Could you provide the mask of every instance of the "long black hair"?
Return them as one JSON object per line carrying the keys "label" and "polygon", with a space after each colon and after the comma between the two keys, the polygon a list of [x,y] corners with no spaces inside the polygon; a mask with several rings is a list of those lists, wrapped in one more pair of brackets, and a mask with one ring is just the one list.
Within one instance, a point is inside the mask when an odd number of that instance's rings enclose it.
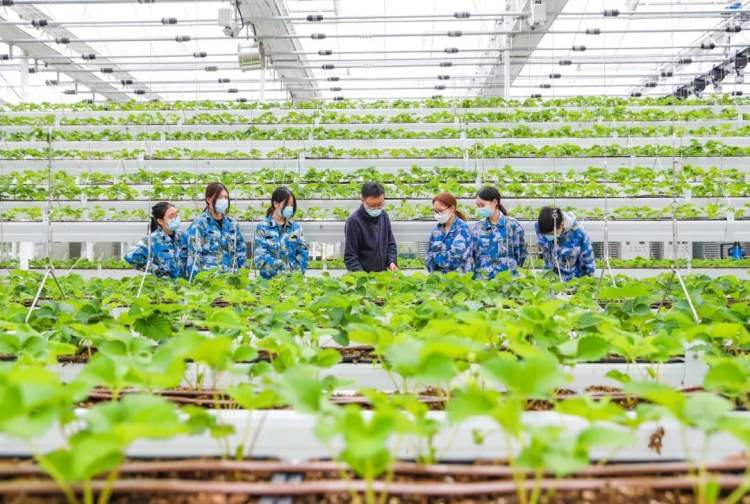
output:
{"label": "long black hair", "polygon": [[560,208],[544,206],[540,211],[538,219],[539,232],[543,234],[549,234],[560,230],[564,219],[562,211]]}
{"label": "long black hair", "polygon": [[[215,211],[215,204],[217,199],[222,192],[226,191],[227,195],[228,205],[226,214],[227,212],[228,214],[231,207],[231,199],[229,196],[229,191],[223,183],[219,182],[214,182],[207,185],[205,192],[205,200],[211,200],[211,206]],[[208,203],[207,206],[208,209]]]}
{"label": "long black hair", "polygon": [[276,203],[285,203],[291,196],[293,203],[293,215],[295,215],[297,210],[297,202],[296,198],[290,189],[284,186],[280,186],[273,191],[271,198],[271,204],[266,213],[266,217],[271,217],[275,210],[274,205]]}
{"label": "long black hair", "polygon": [[160,228],[158,221],[159,219],[163,219],[166,213],[170,208],[174,208],[174,205],[168,202],[159,202],[152,207],[150,226],[151,232],[153,232]]}
{"label": "long black hair", "polygon": [[497,200],[498,207],[502,214],[507,216],[508,212],[501,202],[501,196],[498,190],[494,187],[490,186],[486,186],[477,193],[477,197],[485,201],[490,201]]}

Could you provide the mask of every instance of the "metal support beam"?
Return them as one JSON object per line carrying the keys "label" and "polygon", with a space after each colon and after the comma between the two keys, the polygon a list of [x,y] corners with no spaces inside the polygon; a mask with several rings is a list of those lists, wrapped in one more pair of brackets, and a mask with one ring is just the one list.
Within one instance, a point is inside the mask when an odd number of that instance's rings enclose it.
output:
{"label": "metal support beam", "polygon": [[[532,53],[566,5],[569,0],[524,0],[521,11],[530,13],[529,17],[519,18],[512,21],[511,28],[502,30],[514,32],[524,30],[529,30],[529,25],[533,26],[533,30],[523,34],[507,36],[505,47],[509,48],[513,54],[513,58],[508,58],[509,52],[503,51],[483,82],[486,88],[482,94],[486,96],[499,96],[502,91],[505,96],[505,88],[509,92],[514,81],[521,72]],[[515,40],[523,44],[522,48],[511,49]],[[510,0],[508,0],[508,10],[515,10]],[[543,7],[544,17],[540,15]],[[506,65],[505,60],[510,60]]]}
{"label": "metal support beam", "polygon": [[[310,69],[306,67],[306,57],[301,54],[296,62],[287,64],[284,68],[276,69],[279,79],[285,86],[288,79],[308,82],[306,89],[298,89],[290,90],[290,97],[294,100],[308,100],[320,98],[319,91],[313,80],[314,75]],[[244,19],[260,18],[289,17],[285,2],[281,0],[238,0],[237,6]],[[302,46],[299,39],[291,38],[268,39],[261,42],[266,55],[273,61],[275,55],[280,52],[302,52]],[[251,22],[256,33],[273,33],[286,36],[295,35],[293,23],[287,20],[260,20]]]}
{"label": "metal support beam", "polygon": [[[66,59],[66,55],[45,44],[39,44],[34,37],[15,25],[0,25],[0,40],[28,40],[28,43],[20,42],[14,43],[29,57],[46,62],[70,62],[70,70],[78,70],[80,71],[69,75],[63,70],[61,71],[75,80],[86,80],[94,83],[87,85],[93,91],[109,99],[119,101],[126,101],[130,98],[121,92],[120,88],[100,78],[93,71],[86,72],[85,68],[75,64],[71,58]],[[93,47],[85,43],[78,41],[76,35],[63,27],[52,25],[44,28],[44,33],[52,37],[67,38],[71,41],[66,47],[79,53],[95,53],[96,51]],[[39,19],[54,20],[49,14],[32,5],[15,5],[11,7],[22,19],[30,20]],[[109,63],[115,70],[112,76],[118,80],[125,79],[137,80],[129,73],[117,70],[117,63],[108,60],[104,57],[99,57],[97,61]],[[144,98],[151,99],[159,99],[158,95],[148,92]],[[8,20],[0,16],[0,22]]]}

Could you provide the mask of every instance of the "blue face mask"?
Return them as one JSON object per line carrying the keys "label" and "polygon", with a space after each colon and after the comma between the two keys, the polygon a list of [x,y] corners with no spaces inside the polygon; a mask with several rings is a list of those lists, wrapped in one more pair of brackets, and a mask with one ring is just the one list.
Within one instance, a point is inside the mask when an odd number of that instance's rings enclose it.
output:
{"label": "blue face mask", "polygon": [[282,217],[287,220],[291,218],[294,214],[294,208],[289,206],[286,206],[281,212]]}
{"label": "blue face mask", "polygon": [[485,219],[490,217],[494,212],[495,211],[491,208],[487,207],[482,207],[478,209],[478,212],[481,218]]}
{"label": "blue face mask", "polygon": [[229,203],[228,199],[223,198],[221,199],[217,199],[214,206],[216,212],[220,214],[224,214],[226,213],[228,209]]}
{"label": "blue face mask", "polygon": [[375,209],[371,209],[366,206],[365,205],[365,210],[369,216],[374,217],[372,218],[378,217],[382,214],[383,210],[383,208]]}
{"label": "blue face mask", "polygon": [[167,225],[168,229],[173,232],[178,230],[181,224],[181,222],[179,216],[176,216],[176,217],[169,221]]}

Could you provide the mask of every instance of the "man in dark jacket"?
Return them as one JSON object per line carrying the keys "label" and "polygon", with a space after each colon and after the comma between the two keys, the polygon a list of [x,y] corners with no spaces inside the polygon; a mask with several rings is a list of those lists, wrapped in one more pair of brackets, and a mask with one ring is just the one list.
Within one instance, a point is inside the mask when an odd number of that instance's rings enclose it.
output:
{"label": "man in dark jacket", "polygon": [[378,183],[368,182],[363,185],[361,194],[362,200],[362,205],[348,217],[345,226],[345,250],[344,254],[345,264],[348,271],[358,271],[375,272],[388,270],[397,272],[397,246],[393,235],[389,218],[384,210],[385,204],[385,192],[383,186]]}

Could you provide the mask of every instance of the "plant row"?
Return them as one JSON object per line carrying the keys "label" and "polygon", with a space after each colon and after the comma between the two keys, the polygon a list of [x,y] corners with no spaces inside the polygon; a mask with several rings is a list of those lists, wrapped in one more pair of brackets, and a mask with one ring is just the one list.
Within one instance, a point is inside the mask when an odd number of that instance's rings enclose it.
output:
{"label": "plant row", "polygon": [[742,105],[750,102],[747,97],[733,97],[725,94],[702,98],[679,99],[674,97],[659,97],[627,98],[584,96],[548,99],[532,98],[521,100],[516,99],[506,100],[501,97],[481,97],[450,99],[436,98],[421,100],[378,100],[374,101],[352,100],[344,100],[331,102],[315,101],[275,102],[270,101],[234,102],[210,101],[212,100],[165,102],[153,101],[145,102],[141,101],[93,103],[85,101],[74,103],[35,103],[3,104],[3,110],[12,111],[76,110],[83,111],[112,111],[116,110],[131,111],[186,110],[206,109],[211,110],[261,110],[274,108],[297,109],[330,109],[371,108],[375,109],[394,108],[412,109],[417,108],[462,108],[515,107],[615,107],[638,106],[681,106]]}
{"label": "plant row", "polygon": [[8,160],[33,159],[199,159],[299,159],[302,155],[309,159],[342,159],[346,158],[365,159],[388,158],[465,158],[552,158],[621,157],[625,156],[654,157],[680,156],[685,157],[745,157],[750,155],[750,147],[728,145],[713,139],[702,143],[694,139],[684,146],[675,147],[664,145],[625,146],[619,143],[601,145],[583,146],[573,143],[563,143],[555,145],[543,145],[504,143],[487,145],[476,143],[465,148],[448,146],[421,148],[417,147],[367,148],[338,148],[333,145],[298,148],[281,147],[265,151],[255,148],[243,150],[216,151],[178,147],[162,149],[120,149],[110,150],[31,148],[0,149],[0,159]]}
{"label": "plant row", "polygon": [[658,197],[744,197],[750,195],[750,178],[739,170],[704,169],[687,166],[674,177],[670,171],[644,167],[622,168],[611,172],[593,168],[580,172],[552,172],[532,173],[505,168],[488,169],[481,173],[453,168],[427,170],[415,167],[395,174],[385,174],[372,167],[348,173],[335,170],[309,170],[303,174],[281,170],[265,169],[252,172],[229,171],[199,174],[189,171],[148,171],[144,169],[121,175],[91,171],[74,176],[63,170],[36,170],[14,171],[0,176],[0,198],[7,200],[92,200],[151,200],[155,199],[184,200],[201,199],[205,184],[219,180],[232,189],[235,199],[264,199],[279,185],[287,185],[299,199],[358,199],[363,181],[376,181],[385,184],[388,198],[430,199],[439,192],[449,191],[459,198],[474,198],[477,188],[486,185],[497,185],[505,198],[608,198],[649,196]]}
{"label": "plant row", "polygon": [[[164,192],[154,199],[141,201],[141,208],[126,209],[87,204],[73,205],[53,204],[48,212],[42,201],[36,206],[4,208],[0,210],[0,222],[34,222],[49,220],[53,222],[92,221],[144,222],[149,220],[150,205],[158,200],[167,199],[168,193]],[[611,220],[646,221],[673,219],[673,206],[658,208],[648,206],[624,206],[607,210],[600,207],[592,208],[580,208],[564,204],[561,209],[573,213],[580,221],[593,220],[601,221],[606,217]],[[720,201],[703,205],[680,203],[674,207],[674,216],[679,220],[708,220],[745,219],[750,215],[750,201],[742,206],[732,206]],[[296,221],[345,221],[358,204],[353,202],[347,206],[325,207],[310,205],[300,201],[301,205],[294,216]],[[431,203],[415,203],[404,200],[391,200],[386,208],[392,221],[409,221],[430,220],[434,218]],[[268,206],[261,202],[246,204],[242,202],[233,208],[232,216],[242,221],[260,221],[265,217]],[[537,205],[517,205],[510,209],[510,216],[522,221],[536,221],[541,206],[552,204],[552,201],[542,201]],[[190,221],[203,211],[202,198],[190,201],[176,200],[182,219]],[[460,208],[470,220],[479,220],[477,207],[465,205]]]}
{"label": "plant row", "polygon": [[[733,412],[746,405],[750,384],[750,360],[745,353],[750,343],[750,283],[731,278],[685,277],[686,288],[696,300],[700,323],[694,322],[679,286],[664,277],[639,281],[620,278],[617,286],[598,287],[594,277],[563,284],[551,277],[502,275],[486,283],[460,275],[355,274],[339,278],[306,279],[298,275],[268,280],[200,273],[193,283],[164,281],[149,277],[139,297],[139,279],[85,281],[76,276],[60,277],[61,294],[53,284],[46,284],[39,307],[28,312],[42,275],[20,271],[0,278],[0,352],[17,359],[0,365],[0,393],[5,407],[0,418],[0,434],[28,442],[29,450],[74,503],[71,484],[82,484],[86,503],[94,476],[115,477],[129,447],[138,440],[205,434],[214,438],[227,458],[252,457],[254,428],[246,424],[244,435],[211,411],[195,406],[178,406],[160,394],[185,383],[188,364],[202,367],[205,373],[243,377],[235,385],[206,391],[214,409],[239,408],[249,411],[286,408],[314,417],[318,440],[334,447],[331,454],[368,483],[390,470],[396,458],[394,446],[407,437],[416,441],[419,462],[436,461],[435,438],[477,418],[489,418],[507,441],[518,447],[508,462],[516,478],[539,480],[547,470],[561,477],[590,464],[592,449],[605,449],[611,456],[633,445],[639,428],[669,419],[708,438],[721,433],[734,436],[742,445],[750,446],[750,420]],[[620,382],[626,401],[564,393],[570,374],[563,366],[618,356],[626,362],[666,362],[683,355],[687,345],[705,352],[708,365],[702,392],[688,394],[664,384],[638,381],[626,373],[610,372],[609,377]],[[341,351],[321,344],[331,338],[341,344],[368,345],[374,362],[393,376],[397,394],[361,389],[369,413],[361,406],[336,404],[334,394],[347,384],[336,378],[335,366],[342,361]],[[543,427],[522,414],[534,401],[585,425],[582,430],[570,431],[565,423]],[[84,356],[86,364],[69,383],[44,367],[71,353]],[[50,451],[34,441],[52,430],[62,432],[64,445]],[[75,408],[103,387],[113,397],[76,414]],[[446,415],[432,416],[420,390],[429,386]],[[488,431],[475,432],[474,443],[498,451]],[[695,450],[692,461],[703,467],[706,455]],[[537,502],[532,490],[528,502]]]}
{"label": "plant row", "polygon": [[543,138],[604,138],[651,137],[743,137],[750,136],[750,126],[737,127],[729,123],[711,126],[691,127],[659,126],[613,126],[599,125],[583,128],[568,126],[551,129],[541,129],[524,126],[505,127],[489,126],[457,128],[445,127],[435,130],[414,130],[402,128],[378,128],[358,129],[311,127],[287,127],[279,129],[250,127],[246,130],[224,131],[190,131],[144,132],[132,133],[126,130],[106,129],[99,131],[82,131],[53,129],[50,134],[46,129],[36,128],[31,131],[6,133],[0,137],[4,142],[53,141],[225,141],[286,140],[366,140],[389,139],[450,139]]}
{"label": "plant row", "polygon": [[288,124],[396,124],[482,123],[567,122],[632,122],[749,120],[750,115],[728,107],[719,111],[709,108],[685,110],[662,108],[641,109],[613,108],[569,109],[561,107],[533,110],[498,109],[493,111],[468,111],[464,109],[426,113],[404,112],[392,115],[372,114],[353,114],[323,110],[307,113],[290,110],[282,115],[271,112],[264,112],[253,116],[228,112],[197,112],[187,117],[180,113],[169,112],[135,113],[114,116],[103,114],[86,117],[70,117],[52,114],[27,116],[17,115],[0,115],[0,126],[72,126],[187,125]]}
{"label": "plant row", "polygon": [[[470,276],[414,274],[410,276],[387,274],[310,278],[299,275],[284,276],[268,281],[242,274],[231,276],[201,275],[196,281],[169,283],[149,276],[139,298],[140,278],[84,280],[73,274],[60,281],[64,296],[54,283],[45,284],[42,294],[43,303],[29,314],[28,305],[35,296],[41,277],[40,273],[15,271],[0,278],[1,319],[9,323],[2,337],[2,353],[17,356],[27,350],[40,359],[52,353],[74,354],[121,338],[140,355],[151,354],[157,346],[186,330],[199,330],[232,335],[233,340],[250,345],[260,344],[271,354],[305,359],[314,358],[304,348],[317,349],[325,339],[374,347],[378,355],[393,364],[416,355],[395,343],[413,344],[412,337],[427,328],[426,336],[476,340],[500,349],[510,342],[533,344],[554,354],[562,364],[593,361],[614,355],[632,363],[641,360],[665,362],[684,353],[686,343],[697,344],[710,355],[734,354],[749,345],[750,283],[730,276],[715,279],[689,274],[685,284],[695,301],[700,323],[694,321],[679,285],[669,283],[668,275],[647,279],[621,278],[616,287],[606,283],[598,286],[598,278],[586,278],[564,285],[552,275],[503,275],[489,282],[475,282]],[[30,332],[17,330],[27,322]],[[254,360],[244,355],[236,362]],[[668,304],[654,311],[666,298]]]}

